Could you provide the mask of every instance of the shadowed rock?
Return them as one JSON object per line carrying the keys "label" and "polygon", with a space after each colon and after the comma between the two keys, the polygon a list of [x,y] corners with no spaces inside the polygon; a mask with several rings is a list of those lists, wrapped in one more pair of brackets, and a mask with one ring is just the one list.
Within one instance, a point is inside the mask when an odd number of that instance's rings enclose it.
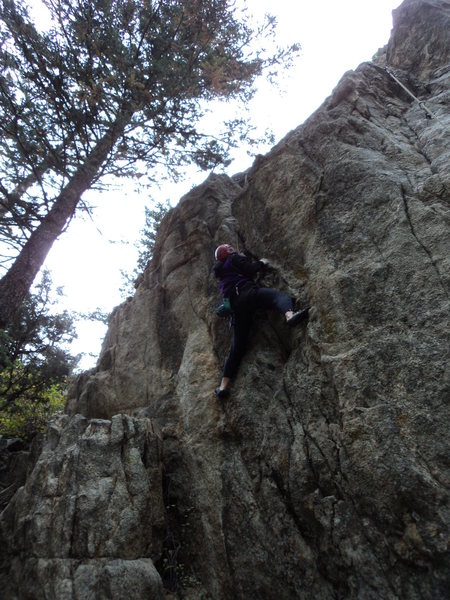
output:
{"label": "shadowed rock", "polygon": [[72,419],[67,416],[57,417],[50,422],[41,454],[32,472],[2,514],[1,525],[2,546],[8,548],[11,561],[8,576],[2,579],[2,592],[5,598],[107,598],[144,597],[163,598],[162,581],[151,560],[161,556],[164,522],[164,514],[161,477],[160,444],[148,420],[116,415],[111,421],[87,419],[78,415]]}

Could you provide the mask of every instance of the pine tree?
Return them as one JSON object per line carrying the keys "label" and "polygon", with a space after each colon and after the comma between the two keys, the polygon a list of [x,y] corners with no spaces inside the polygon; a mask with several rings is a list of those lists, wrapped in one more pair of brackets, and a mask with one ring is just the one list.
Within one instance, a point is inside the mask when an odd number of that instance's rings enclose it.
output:
{"label": "pine tree", "polygon": [[198,125],[210,101],[216,98],[237,99],[245,103],[253,95],[255,79],[264,72],[273,73],[295,53],[297,46],[269,53],[263,48],[252,50],[252,43],[274,33],[275,22],[269,17],[260,30],[253,29],[244,15],[239,15],[230,0],[42,0],[52,16],[52,28],[41,33],[33,23],[22,0],[0,0],[0,111],[3,117],[0,123],[0,235],[10,248],[14,261],[0,282],[0,326],[5,326],[24,299],[50,248],[83,205],[83,194],[92,187],[109,183],[112,176],[156,177],[155,168],[174,173],[180,166],[193,162],[206,169],[225,161],[230,143],[247,135],[246,120],[241,118],[226,123],[223,131],[210,131],[208,135]]}
{"label": "pine tree", "polygon": [[141,236],[136,245],[138,252],[138,257],[136,266],[130,274],[122,270],[122,276],[124,280],[124,284],[120,291],[124,294],[128,295],[132,294],[137,281],[142,275],[152,257],[156,239],[159,227],[163,219],[170,210],[170,204],[167,200],[166,203],[157,202],[153,208],[145,207],[145,224],[141,232]]}
{"label": "pine tree", "polygon": [[0,431],[29,436],[45,423],[49,410],[58,401],[63,402],[62,389],[77,361],[65,348],[75,336],[72,317],[67,311],[54,313],[55,300],[51,298],[52,282],[48,272],[44,270],[41,279],[16,312],[7,329],[0,329]]}

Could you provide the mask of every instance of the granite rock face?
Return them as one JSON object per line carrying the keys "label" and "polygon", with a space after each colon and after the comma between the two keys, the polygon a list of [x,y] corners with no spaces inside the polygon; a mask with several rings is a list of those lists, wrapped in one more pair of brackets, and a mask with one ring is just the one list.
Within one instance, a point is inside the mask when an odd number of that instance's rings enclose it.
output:
{"label": "granite rock face", "polygon": [[[319,110],[243,174],[232,178],[215,174],[185,196],[162,222],[153,257],[133,298],[113,312],[97,368],[79,378],[70,393],[67,410],[71,417],[60,431],[98,427],[105,431],[126,412],[137,428],[150,421],[162,430],[164,479],[157,485],[166,508],[164,529],[151,534],[152,552],[145,552],[151,525],[143,526],[142,537],[128,541],[113,558],[131,560],[133,570],[144,569],[152,558],[168,588],[185,598],[308,600],[433,600],[444,597],[449,589],[448,550],[448,401],[450,397],[450,285],[449,56],[450,4],[442,0],[406,0],[394,14],[394,29],[388,45],[371,61],[346,74]],[[268,258],[273,268],[263,283],[290,292],[300,306],[311,305],[310,320],[291,332],[277,315],[257,315],[250,346],[228,400],[220,404],[213,395],[231,336],[226,322],[217,318],[214,309],[220,299],[211,269],[215,246],[227,241],[253,256]],[[24,501],[40,463],[1,517],[6,526],[31,519]],[[74,561],[103,573],[105,557],[92,556],[89,537],[80,536]],[[53,542],[18,524],[14,539],[41,546],[43,560],[62,558],[48,552]],[[132,516],[129,532],[138,520],[161,512],[156,495]],[[63,563],[54,584],[76,585],[78,570]],[[99,538],[100,549],[110,547],[114,539],[114,529]],[[100,478],[96,487],[98,503],[105,501]],[[29,569],[36,568],[30,553]]]}
{"label": "granite rock face", "polygon": [[5,438],[0,435],[0,514],[8,504],[16,492],[25,482],[29,471],[31,471],[38,456],[41,450],[40,446],[41,436],[37,435],[34,439],[31,445],[17,438]]}
{"label": "granite rock face", "polygon": [[136,598],[164,598],[162,582],[152,560],[160,557],[164,524],[164,512],[162,490],[161,446],[149,420],[117,415],[110,420],[89,420],[79,415],[71,419],[67,415],[54,418],[49,425],[42,452],[32,472],[2,514],[1,525],[2,549],[7,548],[10,562],[8,575],[0,580],[5,598],[61,599]]}

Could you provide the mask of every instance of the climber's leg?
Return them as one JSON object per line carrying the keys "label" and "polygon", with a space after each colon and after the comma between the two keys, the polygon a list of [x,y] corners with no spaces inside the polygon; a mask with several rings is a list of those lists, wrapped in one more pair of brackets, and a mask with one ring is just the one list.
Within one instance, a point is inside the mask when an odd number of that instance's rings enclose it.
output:
{"label": "climber's leg", "polygon": [[227,396],[232,379],[234,379],[238,371],[240,363],[245,353],[251,326],[251,315],[247,313],[236,313],[233,319],[233,335],[230,349],[226,358],[224,368],[223,375],[220,386],[215,392],[217,396],[222,397]]}
{"label": "climber's leg", "polygon": [[273,310],[285,314],[289,312],[293,312],[293,304],[291,296],[288,294],[272,288],[259,288],[256,293],[255,298],[255,306],[260,309]]}
{"label": "climber's leg", "polygon": [[285,315],[286,323],[291,327],[306,319],[308,315],[309,307],[301,311],[294,312],[292,298],[286,293],[270,288],[261,288],[257,290],[255,301],[257,308],[275,310]]}

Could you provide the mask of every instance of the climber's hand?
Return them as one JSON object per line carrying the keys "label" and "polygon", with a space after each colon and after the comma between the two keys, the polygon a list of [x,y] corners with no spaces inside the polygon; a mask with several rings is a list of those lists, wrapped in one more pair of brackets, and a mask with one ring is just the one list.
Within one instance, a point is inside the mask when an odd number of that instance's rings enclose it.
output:
{"label": "climber's hand", "polygon": [[261,257],[260,262],[263,263],[266,268],[267,268],[271,265],[270,264],[267,258],[262,258]]}

